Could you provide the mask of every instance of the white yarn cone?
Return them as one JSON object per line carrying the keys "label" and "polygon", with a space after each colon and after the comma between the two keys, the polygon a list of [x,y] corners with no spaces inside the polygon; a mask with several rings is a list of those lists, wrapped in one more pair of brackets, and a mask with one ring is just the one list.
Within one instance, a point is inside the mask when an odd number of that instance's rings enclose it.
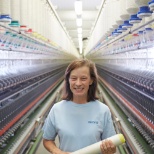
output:
{"label": "white yarn cone", "polygon": [[10,0],[0,0],[0,13],[2,14],[6,14],[10,15]]}
{"label": "white yarn cone", "polygon": [[16,20],[19,21],[20,19],[20,0],[11,0],[11,14],[12,20]]}
{"label": "white yarn cone", "polygon": [[[149,23],[147,22],[152,21],[153,17],[151,16],[149,17],[145,17],[145,23]],[[152,28],[152,23],[151,23],[147,25],[146,24],[145,28]]]}
{"label": "white yarn cone", "polygon": [[19,26],[20,16],[20,0],[11,0],[11,14],[12,20],[10,24],[9,24],[14,30],[18,32],[19,30],[19,28],[20,24]]}
{"label": "white yarn cone", "polygon": [[[112,16],[113,16],[111,23],[112,21],[112,25],[114,25],[118,23],[116,22],[121,20],[122,22],[121,16],[120,18],[121,12],[120,10],[121,6],[121,1],[119,0],[115,0],[117,1],[113,1],[111,5],[112,9],[110,11],[112,12]],[[119,25],[117,25],[117,26],[118,26]]]}
{"label": "white yarn cone", "polygon": [[129,14],[132,15],[137,13],[139,9],[137,5],[134,0],[127,0],[126,3],[126,9]]}
{"label": "white yarn cone", "polygon": [[[10,17],[10,0],[0,0],[0,14],[3,15],[8,15]],[[2,24],[7,27],[8,26],[8,22],[11,22],[11,18],[1,18],[3,19],[0,19],[1,24]]]}
{"label": "white yarn cone", "polygon": [[120,13],[121,15],[120,16],[123,21],[126,20],[128,20],[130,16],[127,11],[126,8],[127,3],[126,2],[128,1],[122,0],[120,2],[121,7],[120,8]]}
{"label": "white yarn cone", "polygon": [[[33,29],[32,24],[32,8],[33,10],[32,5],[31,1],[32,2],[31,0],[27,0],[27,11],[28,9],[27,14],[27,21],[26,22],[29,28],[29,31],[31,29],[32,30],[29,34],[32,34]],[[28,33],[28,31],[26,32]],[[38,0],[38,2],[39,2],[39,1]]]}
{"label": "white yarn cone", "polygon": [[25,26],[25,29],[24,27],[22,28],[20,27],[21,32],[23,29],[23,31],[27,30],[27,26],[28,14],[28,3],[27,5],[28,1],[26,0],[19,0],[21,1],[20,4],[20,24],[21,26]]}
{"label": "white yarn cone", "polygon": [[134,0],[135,2],[139,7],[144,6],[148,6],[148,4],[149,0]]}

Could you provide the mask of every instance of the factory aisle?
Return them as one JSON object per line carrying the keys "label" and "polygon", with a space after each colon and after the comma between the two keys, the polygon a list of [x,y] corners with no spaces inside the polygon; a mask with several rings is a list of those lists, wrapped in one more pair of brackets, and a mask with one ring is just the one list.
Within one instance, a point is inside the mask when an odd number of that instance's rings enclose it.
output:
{"label": "factory aisle", "polygon": [[39,145],[37,150],[35,154],[50,154],[50,152],[49,152],[44,148],[43,143],[43,139],[40,143],[40,145]]}
{"label": "factory aisle", "polygon": [[[35,154],[52,154],[46,150],[43,145],[43,139],[40,143],[40,145],[39,145],[37,150]],[[59,142],[57,137],[56,140],[56,145],[59,145]]]}

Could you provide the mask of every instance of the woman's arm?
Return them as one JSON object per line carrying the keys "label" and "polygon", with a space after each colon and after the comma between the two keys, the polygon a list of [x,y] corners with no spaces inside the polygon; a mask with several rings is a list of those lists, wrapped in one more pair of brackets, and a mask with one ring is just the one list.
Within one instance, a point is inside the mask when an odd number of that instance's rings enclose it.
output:
{"label": "woman's arm", "polygon": [[56,146],[54,141],[50,140],[43,139],[43,144],[46,149],[53,154],[70,154],[68,152],[64,152],[62,151]]}

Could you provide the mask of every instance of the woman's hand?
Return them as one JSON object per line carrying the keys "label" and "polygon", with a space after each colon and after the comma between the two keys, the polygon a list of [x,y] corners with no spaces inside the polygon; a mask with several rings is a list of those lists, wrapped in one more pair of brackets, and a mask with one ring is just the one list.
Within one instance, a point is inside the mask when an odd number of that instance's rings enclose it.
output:
{"label": "woman's hand", "polygon": [[101,150],[103,154],[114,154],[116,151],[116,147],[111,140],[103,140],[101,145],[100,146]]}

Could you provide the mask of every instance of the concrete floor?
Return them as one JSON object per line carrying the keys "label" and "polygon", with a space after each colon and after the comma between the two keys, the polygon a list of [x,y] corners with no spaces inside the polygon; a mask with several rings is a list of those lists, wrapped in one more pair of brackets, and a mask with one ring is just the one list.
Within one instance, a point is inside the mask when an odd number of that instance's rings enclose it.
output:
{"label": "concrete floor", "polygon": [[46,150],[43,145],[43,144],[42,140],[35,154],[52,154]]}

